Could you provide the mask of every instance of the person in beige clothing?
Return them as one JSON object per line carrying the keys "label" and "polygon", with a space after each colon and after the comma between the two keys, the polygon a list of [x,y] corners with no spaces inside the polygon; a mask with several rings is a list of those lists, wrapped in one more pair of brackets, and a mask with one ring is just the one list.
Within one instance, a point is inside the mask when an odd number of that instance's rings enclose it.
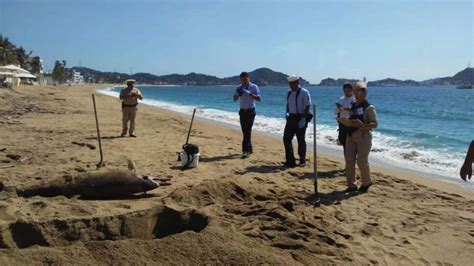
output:
{"label": "person in beige clothing", "polygon": [[[125,137],[128,131],[130,137],[137,137],[134,135],[136,114],[137,112],[138,99],[143,100],[143,97],[139,89],[135,87],[135,80],[126,80],[127,87],[121,90],[120,95],[120,100],[122,100],[122,132],[121,136]],[[130,127],[128,128],[128,123],[130,120]]]}
{"label": "person in beige clothing", "polygon": [[[368,158],[372,145],[372,135],[371,130],[377,127],[377,117],[375,109],[367,100],[367,85],[365,81],[360,81],[355,84],[354,91],[356,102],[352,105],[350,117],[349,119],[340,119],[339,121],[349,128],[347,130],[348,135],[346,139],[345,154],[346,170],[346,175],[348,188],[343,192],[350,193],[357,191],[357,190],[362,193],[367,192],[372,183],[370,176],[370,171]],[[362,184],[358,190],[355,181],[355,165],[356,161],[360,171]]]}

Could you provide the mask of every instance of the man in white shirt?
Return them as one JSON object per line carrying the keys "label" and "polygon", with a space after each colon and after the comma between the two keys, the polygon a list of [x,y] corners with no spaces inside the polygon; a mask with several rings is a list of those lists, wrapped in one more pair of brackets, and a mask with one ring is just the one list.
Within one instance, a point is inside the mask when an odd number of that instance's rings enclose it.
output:
{"label": "man in white shirt", "polygon": [[287,96],[287,119],[283,138],[285,149],[285,154],[286,160],[283,164],[288,167],[295,167],[296,165],[293,149],[292,141],[295,135],[296,135],[298,143],[299,166],[304,167],[306,163],[306,149],[305,134],[310,114],[309,111],[311,103],[311,98],[308,90],[307,90],[299,86],[299,77],[295,75],[287,78],[290,89]]}

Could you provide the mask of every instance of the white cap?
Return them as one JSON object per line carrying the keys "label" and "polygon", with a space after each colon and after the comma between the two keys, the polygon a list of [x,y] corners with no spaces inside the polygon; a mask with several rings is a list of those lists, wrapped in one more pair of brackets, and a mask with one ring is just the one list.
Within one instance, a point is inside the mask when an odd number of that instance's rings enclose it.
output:
{"label": "white cap", "polygon": [[364,81],[358,81],[357,83],[356,81],[355,88],[362,88],[367,89],[367,83]]}
{"label": "white cap", "polygon": [[287,78],[288,82],[294,82],[299,80],[299,76],[295,74],[296,75],[291,75],[288,77]]}
{"label": "white cap", "polygon": [[134,83],[137,81],[133,79],[129,79],[125,81],[126,84],[130,83]]}

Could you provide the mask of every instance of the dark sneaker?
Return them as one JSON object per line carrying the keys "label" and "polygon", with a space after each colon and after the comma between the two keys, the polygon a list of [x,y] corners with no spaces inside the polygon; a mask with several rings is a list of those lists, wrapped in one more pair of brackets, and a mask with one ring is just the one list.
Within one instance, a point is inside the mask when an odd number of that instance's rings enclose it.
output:
{"label": "dark sneaker", "polygon": [[136,135],[132,134],[131,134],[129,136],[134,138],[138,137]]}
{"label": "dark sneaker", "polygon": [[299,165],[301,167],[305,167],[306,166],[306,162],[300,162]]}
{"label": "dark sneaker", "polygon": [[353,193],[357,191],[359,189],[356,187],[348,187],[350,188],[346,188],[342,193]]}
{"label": "dark sneaker", "polygon": [[240,157],[245,158],[246,158],[250,155],[249,154],[248,152],[243,152],[242,156]]}
{"label": "dark sneaker", "polygon": [[371,187],[369,186],[372,186],[372,183],[369,184],[364,186],[364,185],[359,187],[358,192],[361,193],[365,193],[369,191],[367,190]]}
{"label": "dark sneaker", "polygon": [[126,135],[126,133],[122,133],[121,136],[121,137],[125,137]]}

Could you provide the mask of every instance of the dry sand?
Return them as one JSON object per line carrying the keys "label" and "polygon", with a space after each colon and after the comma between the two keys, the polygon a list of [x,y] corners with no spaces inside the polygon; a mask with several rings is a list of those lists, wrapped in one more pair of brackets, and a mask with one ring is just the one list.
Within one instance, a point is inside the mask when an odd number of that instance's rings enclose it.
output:
{"label": "dry sand", "polygon": [[373,176],[374,184],[369,193],[350,197],[340,193],[345,187],[341,160],[321,155],[319,159],[321,206],[316,208],[312,203],[311,166],[286,170],[278,166],[283,157],[283,146],[280,140],[258,134],[254,136],[255,154],[244,160],[239,157],[241,134],[238,130],[198,120],[192,133],[191,142],[200,145],[202,157],[200,168],[184,171],[179,170],[176,155],[185,139],[189,118],[155,108],[140,106],[137,121],[137,138],[117,138],[121,129],[121,114],[119,100],[103,95],[97,95],[98,109],[107,169],[127,169],[127,158],[136,162],[138,173],[171,178],[171,185],[157,188],[147,197],[100,201],[69,199],[61,196],[52,198],[35,197],[26,199],[16,196],[13,187],[32,185],[66,175],[74,175],[84,171],[93,171],[99,158],[98,150],[71,142],[97,145],[91,96],[94,86],[76,87],[20,87],[12,91],[0,90],[0,180],[5,187],[0,194],[0,264],[187,264],[203,263],[248,264],[266,263],[275,264],[447,264],[468,265],[474,261],[474,201],[471,192],[447,184],[388,169],[375,169]]}

